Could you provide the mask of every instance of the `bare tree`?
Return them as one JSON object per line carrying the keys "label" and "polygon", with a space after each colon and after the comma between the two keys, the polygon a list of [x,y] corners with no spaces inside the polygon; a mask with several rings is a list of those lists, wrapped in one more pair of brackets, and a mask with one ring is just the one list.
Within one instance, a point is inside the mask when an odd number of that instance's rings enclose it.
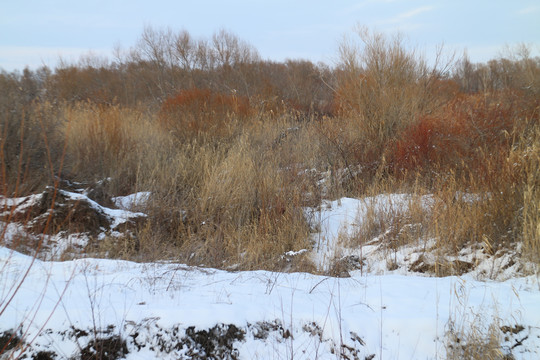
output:
{"label": "bare tree", "polygon": [[241,40],[235,35],[223,29],[221,29],[212,36],[213,55],[217,66],[231,66],[243,63],[248,63],[258,61],[260,57],[256,49],[246,42]]}

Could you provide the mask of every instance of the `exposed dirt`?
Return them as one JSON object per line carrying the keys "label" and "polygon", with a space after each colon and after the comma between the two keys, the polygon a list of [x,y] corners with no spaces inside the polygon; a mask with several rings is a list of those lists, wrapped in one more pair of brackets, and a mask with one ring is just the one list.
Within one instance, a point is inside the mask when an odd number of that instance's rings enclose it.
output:
{"label": "exposed dirt", "polygon": [[30,218],[32,219],[29,223],[31,231],[35,233],[57,233],[61,231],[76,232],[83,232],[92,235],[96,235],[103,229],[110,227],[112,221],[105,213],[94,207],[87,200],[74,200],[66,196],[60,191],[50,187],[43,192],[41,199],[37,204],[30,208]]}
{"label": "exposed dirt", "polygon": [[349,272],[355,270],[362,269],[366,265],[364,260],[358,256],[354,255],[349,255],[337,260],[333,261],[331,266],[327,273],[329,276],[338,277],[349,277],[351,276]]}
{"label": "exposed dirt", "polygon": [[[237,345],[248,338],[266,343],[270,337],[279,341],[287,341],[294,339],[292,330],[285,327],[280,320],[264,321],[248,324],[244,327],[240,327],[233,324],[218,324],[208,329],[198,329],[193,326],[182,328],[178,325],[168,328],[163,328],[157,324],[157,318],[134,326],[130,326],[121,330],[112,326],[96,332],[92,329],[78,329],[73,327],[58,334],[65,341],[76,343],[79,349],[76,354],[71,354],[69,358],[73,360],[115,360],[125,358],[128,353],[144,350],[152,352],[157,356],[178,356],[183,359],[200,360],[236,360],[241,357]],[[323,338],[323,328],[318,324],[314,322],[303,325],[302,330],[321,343],[330,342],[331,351],[343,359],[353,359],[358,360],[371,359],[370,355],[364,358],[360,355],[365,348],[366,344],[363,339],[355,333],[350,333],[350,345],[336,344],[329,340]],[[48,349],[55,348],[43,344],[35,348],[33,343],[25,355],[29,358],[40,360],[48,360],[66,357]],[[43,338],[54,339],[52,330],[45,330]],[[120,336],[124,332],[127,336]]]}
{"label": "exposed dirt", "polygon": [[113,336],[102,338],[98,338],[90,340],[86,347],[81,350],[80,357],[81,360],[115,360],[124,358],[128,351],[126,341],[118,335],[113,335]]}
{"label": "exposed dirt", "polygon": [[[40,248],[42,253],[65,259],[64,254],[78,254],[84,251],[92,251],[99,247],[103,239],[107,238],[114,241],[122,241],[132,238],[137,229],[147,220],[144,214],[136,215],[131,214],[121,215],[120,219],[112,217],[108,210],[116,208],[103,180],[93,184],[76,183],[65,180],[60,180],[57,188],[48,187],[41,193],[17,199],[5,201],[5,205],[0,210],[0,221],[13,225],[9,236],[4,244],[23,253],[30,254],[34,252],[36,248]],[[61,239],[66,241],[57,241]]]}
{"label": "exposed dirt", "polygon": [[474,264],[470,262],[459,260],[447,260],[445,259],[433,262],[428,260],[422,255],[409,267],[409,271],[423,273],[433,275],[440,277],[449,276],[459,276],[469,272],[474,269]]}
{"label": "exposed dirt", "polygon": [[0,334],[0,354],[1,354],[16,347],[21,341],[20,337],[15,333],[12,331],[5,331],[1,333]]}

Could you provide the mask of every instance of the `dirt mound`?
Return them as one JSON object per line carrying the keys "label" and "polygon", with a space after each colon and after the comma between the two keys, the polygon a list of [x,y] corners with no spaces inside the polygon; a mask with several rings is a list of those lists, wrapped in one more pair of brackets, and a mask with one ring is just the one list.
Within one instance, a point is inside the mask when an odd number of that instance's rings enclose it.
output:
{"label": "dirt mound", "polygon": [[[41,235],[39,234],[53,235],[63,232],[67,234],[83,233],[93,238],[106,231],[115,231],[124,233],[134,229],[146,216],[141,213],[135,213],[124,210],[116,209],[111,197],[104,191],[102,182],[91,184],[74,183],[67,181],[59,181],[59,187],[47,187],[41,194],[34,194],[23,198],[3,199],[3,211],[0,215],[0,220],[9,223],[18,223],[30,234]],[[80,188],[85,185],[89,187]]]}
{"label": "dirt mound", "polygon": [[35,204],[17,212],[15,220],[19,220],[28,219],[27,228],[31,233],[45,233],[50,234],[65,231],[70,232],[87,233],[91,235],[96,235],[100,232],[110,227],[112,223],[112,219],[87,198],[76,199],[70,196],[68,192],[50,187],[48,187],[41,195],[40,199]]}

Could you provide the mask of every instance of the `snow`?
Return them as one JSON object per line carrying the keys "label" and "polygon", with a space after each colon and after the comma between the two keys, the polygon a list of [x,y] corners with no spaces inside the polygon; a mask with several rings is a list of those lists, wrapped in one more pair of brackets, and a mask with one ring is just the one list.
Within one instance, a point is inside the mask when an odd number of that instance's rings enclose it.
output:
{"label": "snow", "polygon": [[308,215],[311,219],[312,227],[320,227],[320,231],[313,236],[313,240],[316,248],[313,254],[313,259],[316,265],[322,269],[327,269],[332,259],[336,257],[338,251],[343,249],[338,242],[344,237],[354,236],[361,227],[370,210],[376,214],[383,213],[387,214],[405,212],[413,201],[419,201],[422,207],[429,208],[433,203],[433,198],[429,195],[422,196],[416,199],[411,194],[382,194],[377,196],[360,199],[347,198],[343,198],[333,201],[323,201],[320,211]]}
{"label": "snow", "polygon": [[125,196],[120,196],[112,198],[113,201],[118,208],[125,210],[131,210],[135,208],[143,205],[150,199],[151,193],[149,192],[139,192]]}
{"label": "snow", "polygon": [[73,192],[69,192],[64,190],[59,190],[59,193],[73,200],[78,201],[83,201],[88,202],[90,206],[99,212],[107,215],[108,217],[114,219],[110,229],[115,229],[119,225],[126,222],[131,218],[146,217],[146,214],[138,212],[133,212],[122,209],[113,209],[102,206],[96,202],[92,200],[85,195]]}
{"label": "snow", "polygon": [[[85,259],[65,262],[48,262],[36,261],[14,300],[2,315],[3,329],[15,328],[30,313],[35,313],[34,323],[28,326],[30,339],[44,322],[47,329],[93,329],[95,323],[101,330],[112,324],[123,335],[138,333],[138,338],[152,341],[151,328],[170,329],[194,326],[198,329],[207,329],[219,324],[234,324],[247,330],[249,324],[277,322],[292,335],[288,340],[276,334],[264,341],[258,340],[250,333],[236,345],[242,359],[287,358],[290,353],[297,359],[336,358],[331,349],[343,343],[353,346],[352,334],[356,334],[365,345],[359,346],[362,356],[376,354],[377,358],[436,358],[444,353],[444,337],[450,322],[465,324],[472,321],[478,326],[495,321],[506,326],[522,325],[529,331],[528,352],[513,354],[518,359],[535,358],[540,352],[540,291],[538,278],[532,276],[500,282],[474,280],[471,276],[439,278],[397,275],[365,276],[358,273],[350,278],[332,278],[300,273],[285,274],[264,271],[234,272],[189,267],[175,264],[143,264],[114,260]],[[2,284],[14,283],[32,260],[28,257],[1,247],[0,253],[2,272]],[[53,349],[70,356],[77,350],[76,343],[52,331],[37,337],[32,346],[43,349]],[[180,353],[160,354],[131,348],[127,359],[158,358],[176,358]],[[322,338],[315,337],[304,329],[310,324],[318,324]],[[61,304],[47,323],[47,319],[59,300]],[[36,297],[44,300],[36,311]]]}
{"label": "snow", "polygon": [[25,207],[31,206],[40,200],[42,196],[41,194],[35,194],[28,196],[24,197],[10,198],[5,198],[7,197],[0,196],[0,206],[4,206],[8,207],[15,206],[19,206],[24,203],[25,203]]}
{"label": "snow", "polygon": [[[232,346],[238,359],[337,359],[340,353],[345,357],[363,359],[375,354],[375,359],[441,359],[446,357],[449,340],[456,335],[466,344],[467,334],[486,333],[491,324],[497,328],[522,326],[524,330],[502,334],[503,351],[512,353],[515,359],[536,359],[540,357],[540,278],[538,274],[525,276],[510,272],[495,280],[482,278],[477,271],[461,276],[438,278],[409,272],[403,266],[389,272],[375,245],[366,244],[361,253],[369,264],[366,270],[351,271],[348,279],[302,273],[285,273],[262,271],[245,271],[233,272],[168,263],[139,263],[117,260],[83,259],[61,262],[43,261],[0,247],[0,332],[18,327],[22,323],[27,340],[33,340],[29,352],[54,351],[62,358],[73,357],[96,336],[105,336],[107,328],[126,339],[128,352],[125,359],[190,359],[192,352],[184,339],[192,326],[195,331],[233,324],[245,334],[243,338],[234,340]],[[409,194],[389,194],[363,199],[343,199],[325,202],[319,211],[307,211],[313,225],[321,231],[314,235],[315,247],[311,254],[320,268],[328,267],[328,260],[340,254],[352,254],[359,249],[347,249],[340,241],[342,234],[355,234],[370,208],[379,211],[405,211],[413,200],[419,200],[423,207],[429,208],[434,201],[429,195],[414,199]],[[414,261],[415,244],[394,254],[398,262]],[[118,206],[128,208],[140,199],[146,202],[150,194],[116,199]],[[129,217],[131,213],[124,209],[108,209],[95,205],[110,216]],[[506,260],[502,257],[479,266],[501,266]],[[464,259],[479,255],[471,250],[460,255]],[[6,302],[21,281],[21,285],[11,303]],[[78,330],[85,330],[88,335],[74,336]],[[77,199],[82,194],[68,193],[70,197]],[[18,230],[10,224],[9,232]],[[27,277],[23,276],[32,263]],[[298,253],[283,254],[292,257]]]}
{"label": "snow", "polygon": [[10,208],[15,207],[17,208],[17,211],[21,211],[25,209],[34,205],[40,201],[42,197],[42,194],[33,194],[25,197],[7,198],[0,195],[0,209],[5,211],[0,212],[0,216],[8,216],[11,212]]}

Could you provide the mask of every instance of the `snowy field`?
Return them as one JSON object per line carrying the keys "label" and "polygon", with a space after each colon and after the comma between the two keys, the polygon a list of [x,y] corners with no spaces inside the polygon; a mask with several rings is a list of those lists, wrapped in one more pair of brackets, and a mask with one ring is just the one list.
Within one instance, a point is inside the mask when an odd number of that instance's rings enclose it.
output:
{"label": "snowy field", "polygon": [[[13,332],[28,344],[26,356],[55,354],[56,358],[82,358],[84,354],[99,349],[98,341],[117,339],[122,346],[112,347],[113,358],[144,359],[445,359],[458,339],[460,344],[484,340],[490,330],[500,337],[503,352],[517,359],[540,359],[540,284],[538,275],[518,274],[512,266],[492,279],[485,276],[485,270],[510,260],[502,258],[478,265],[479,270],[461,276],[438,278],[410,272],[405,265],[390,271],[377,256],[376,245],[367,245],[362,249],[349,250],[340,248],[338,239],[361,224],[368,201],[378,208],[408,206],[408,195],[381,196],[368,199],[344,199],[327,203],[310,217],[321,231],[314,236],[315,247],[311,255],[318,266],[325,267],[329,258],[335,258],[337,253],[347,255],[361,253],[367,264],[361,269],[350,271],[350,277],[340,278],[300,273],[282,273],[263,271],[233,272],[168,263],[141,263],[113,260],[83,259],[61,262],[37,260],[4,247],[0,247],[0,330]],[[394,255],[399,264],[415,260],[416,249],[412,247]],[[116,199],[125,212],[131,207],[124,199]],[[17,348],[4,354],[16,357]],[[421,199],[429,207],[430,196]],[[127,214],[120,211],[109,216]]]}

